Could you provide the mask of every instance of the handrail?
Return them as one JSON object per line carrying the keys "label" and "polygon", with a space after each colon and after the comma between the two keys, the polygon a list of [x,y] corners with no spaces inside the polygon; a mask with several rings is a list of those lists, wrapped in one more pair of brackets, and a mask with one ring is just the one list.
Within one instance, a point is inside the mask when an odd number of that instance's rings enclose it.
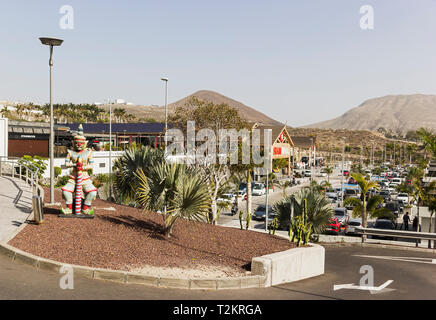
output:
{"label": "handrail", "polygon": [[436,240],[436,233],[428,233],[412,231],[404,231],[396,230],[382,229],[368,228],[364,228],[356,225],[355,229],[356,233],[361,234],[367,235],[390,236],[400,238],[407,238],[427,240]]}
{"label": "handrail", "polygon": [[[11,176],[15,178],[15,168],[18,167],[19,171],[18,176],[21,181],[22,177],[22,167],[26,168],[26,173],[25,180],[26,178],[26,183],[30,183],[33,189],[33,195],[38,195],[38,176],[39,168],[33,164],[24,159],[14,157],[10,158],[7,158],[3,156],[0,156],[0,176],[3,176],[2,163],[7,162],[12,164]],[[22,160],[27,163],[20,162],[17,160]],[[31,169],[30,166],[34,168],[35,169]]]}

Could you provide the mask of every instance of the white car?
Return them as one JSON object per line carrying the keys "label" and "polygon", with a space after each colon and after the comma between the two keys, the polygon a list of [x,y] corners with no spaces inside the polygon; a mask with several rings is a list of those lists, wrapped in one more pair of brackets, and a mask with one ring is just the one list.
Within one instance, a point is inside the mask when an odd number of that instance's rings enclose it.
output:
{"label": "white car", "polygon": [[217,199],[217,202],[227,202],[231,203],[235,202],[235,195],[232,193],[223,193],[221,197]]}
{"label": "white car", "polygon": [[327,173],[323,172],[321,172],[317,174],[317,177],[327,177]]}
{"label": "white car", "polygon": [[356,219],[349,219],[349,220],[346,225],[345,230],[345,235],[356,234],[355,226],[362,226],[362,219],[358,218]]}
{"label": "white car", "polygon": [[255,196],[260,196],[266,194],[266,187],[262,184],[258,184],[256,183],[253,188],[252,193]]}
{"label": "white car", "polygon": [[407,193],[399,193],[396,198],[398,200],[403,202],[403,204],[408,204],[409,202],[409,197]]}

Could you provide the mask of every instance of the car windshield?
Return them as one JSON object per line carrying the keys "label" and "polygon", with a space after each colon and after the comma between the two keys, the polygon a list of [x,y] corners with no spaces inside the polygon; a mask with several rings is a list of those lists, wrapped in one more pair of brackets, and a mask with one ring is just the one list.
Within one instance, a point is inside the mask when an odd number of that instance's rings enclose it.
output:
{"label": "car windshield", "polygon": [[262,189],[262,186],[260,185],[256,185],[255,184],[254,189]]}
{"label": "car windshield", "polygon": [[375,228],[386,229],[392,229],[392,222],[388,221],[384,220],[386,221],[378,220],[380,221],[376,221],[375,226]]}
{"label": "car windshield", "polygon": [[347,224],[353,226],[359,226],[362,224],[360,222],[356,221],[351,221]]}
{"label": "car windshield", "polygon": [[400,197],[408,197],[408,194],[403,193],[401,193],[397,195]]}
{"label": "car windshield", "polygon": [[344,216],[345,215],[344,211],[340,210],[335,210],[335,211],[334,215],[337,216]]}
{"label": "car windshield", "polygon": [[265,211],[266,209],[264,205],[259,205],[256,210],[257,211]]}

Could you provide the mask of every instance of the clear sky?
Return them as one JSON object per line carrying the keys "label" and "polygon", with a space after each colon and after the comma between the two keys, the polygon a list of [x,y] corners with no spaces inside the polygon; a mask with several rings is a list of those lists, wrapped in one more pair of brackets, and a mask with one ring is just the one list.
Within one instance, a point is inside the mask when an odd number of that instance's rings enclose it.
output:
{"label": "clear sky", "polygon": [[[40,44],[38,37],[45,36],[58,37],[65,40],[63,45],[54,51],[54,102],[95,102],[110,98],[121,98],[139,104],[164,105],[164,83],[159,79],[166,75],[169,79],[169,101],[173,102],[201,89],[212,90],[237,100],[289,125],[298,126],[329,119],[338,116],[367,99],[390,94],[436,93],[436,0],[282,0],[214,0],[123,1],[103,0],[0,0],[0,99],[28,101],[43,103],[48,102],[48,48]],[[360,7],[367,4],[374,7],[374,30],[360,29]],[[74,29],[60,29],[59,22],[62,16],[59,12],[62,5],[71,5],[74,10]]]}

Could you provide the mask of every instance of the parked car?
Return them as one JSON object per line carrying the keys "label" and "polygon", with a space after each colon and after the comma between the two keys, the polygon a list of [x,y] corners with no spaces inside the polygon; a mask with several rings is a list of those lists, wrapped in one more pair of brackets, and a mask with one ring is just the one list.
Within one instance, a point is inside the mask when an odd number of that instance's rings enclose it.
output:
{"label": "parked car", "polygon": [[305,170],[304,172],[304,176],[307,177],[311,177],[312,173],[311,174],[311,170]]}
{"label": "parked car", "polygon": [[244,198],[246,194],[246,191],[242,190],[238,190],[238,195],[240,198]]}
{"label": "parked car", "polygon": [[322,171],[316,175],[318,176],[316,177],[327,177],[327,173],[326,172],[322,172]]}
{"label": "parked car", "polygon": [[[396,229],[394,224],[391,220],[387,219],[377,219],[373,227],[373,228],[377,229],[392,230]],[[380,236],[372,235],[373,240],[374,239],[377,239],[394,240],[394,238],[389,236]]]}
{"label": "parked car", "polygon": [[217,202],[223,202],[234,203],[236,199],[235,194],[233,193],[225,193],[220,196],[222,197],[217,198]]}
{"label": "parked car", "polygon": [[326,196],[328,200],[329,199],[332,203],[336,203],[338,200],[338,194],[335,192],[326,192]]}
{"label": "parked car", "polygon": [[357,183],[357,182],[354,178],[350,177],[348,181],[348,184],[356,185]]}
{"label": "parked car", "polygon": [[343,228],[346,225],[349,219],[349,216],[346,208],[342,208],[340,207],[334,209],[334,213],[333,218],[337,218],[337,219]]}
{"label": "parked car", "polygon": [[391,197],[390,191],[386,189],[382,189],[384,190],[381,190],[380,195],[383,199],[385,203],[386,202],[390,201]]}
{"label": "parked car", "polygon": [[403,204],[408,204],[409,202],[409,195],[406,193],[399,193],[396,198],[398,200],[403,202]]}
{"label": "parked car", "polygon": [[[266,214],[266,206],[263,204],[259,205],[258,206],[252,216],[253,219],[262,221],[265,220]],[[274,215],[273,211],[272,213],[272,209],[271,205],[268,205],[268,214],[269,218],[273,217]]]}
{"label": "parked car", "polygon": [[349,197],[352,197],[359,198],[358,191],[357,189],[345,189],[344,193],[344,197],[345,199]]}
{"label": "parked car", "polygon": [[357,226],[361,227],[362,225],[362,219],[360,218],[352,218],[351,220],[350,218],[345,228],[345,235],[356,235],[355,227]]}
{"label": "parked car", "polygon": [[341,224],[338,220],[338,219],[333,217],[331,220],[331,221],[325,228],[325,232],[329,234],[332,234],[339,235],[339,234],[341,230]]}
{"label": "parked car", "polygon": [[395,216],[395,217],[399,217],[398,216],[401,210],[401,207],[398,201],[388,201],[390,202],[386,203],[385,208],[392,212]]}
{"label": "parked car", "polygon": [[252,190],[252,194],[255,196],[260,196],[266,194],[266,189],[265,185],[259,183],[255,183],[253,188]]}

